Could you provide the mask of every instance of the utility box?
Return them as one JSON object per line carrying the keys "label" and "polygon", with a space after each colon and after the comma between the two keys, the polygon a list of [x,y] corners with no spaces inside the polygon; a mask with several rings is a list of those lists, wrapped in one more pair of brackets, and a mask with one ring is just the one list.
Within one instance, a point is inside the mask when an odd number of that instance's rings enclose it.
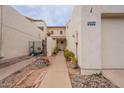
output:
{"label": "utility box", "polygon": [[42,54],[42,41],[30,41],[29,44],[29,55],[35,55],[33,56],[40,54]]}

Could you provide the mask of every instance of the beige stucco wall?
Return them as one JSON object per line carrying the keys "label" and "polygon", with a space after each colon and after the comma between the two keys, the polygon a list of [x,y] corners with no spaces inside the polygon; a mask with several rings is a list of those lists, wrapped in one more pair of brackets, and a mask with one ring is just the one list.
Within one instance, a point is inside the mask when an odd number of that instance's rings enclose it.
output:
{"label": "beige stucco wall", "polygon": [[51,56],[53,52],[56,47],[56,40],[52,40],[54,39],[50,37],[47,37],[47,56]]}
{"label": "beige stucco wall", "polygon": [[2,51],[2,55],[4,58],[5,59],[16,57],[20,56],[27,55],[29,50],[29,41],[37,41],[41,40],[40,30],[37,27],[24,17],[11,7],[9,6],[3,6],[3,13],[2,11],[3,19],[2,17],[3,21],[3,30],[2,37],[3,35]]}
{"label": "beige stucco wall", "polygon": [[43,21],[33,21],[34,24],[38,27],[43,27],[43,30],[41,30],[41,34],[40,32],[42,39],[46,40],[45,39],[47,36],[47,26],[45,22]]}
{"label": "beige stucco wall", "polygon": [[[78,38],[79,36],[80,37],[79,33],[81,30],[81,24],[80,26],[81,22],[81,6],[75,6],[74,11],[73,9],[73,13],[71,17],[71,20],[67,23],[66,28],[66,35],[67,45],[67,49],[68,49],[73,52],[77,57],[78,55],[76,52],[76,43],[78,40]],[[80,40],[78,43],[78,46],[80,46]],[[77,33],[78,35],[78,36],[77,38]],[[79,61],[79,58],[78,59]]]}
{"label": "beige stucco wall", "polygon": [[[51,37],[61,38],[65,38],[65,27],[48,27],[47,30],[47,32],[49,32],[53,31],[53,34],[51,34]],[[63,34],[60,34],[60,31],[63,31]]]}
{"label": "beige stucco wall", "polygon": [[[50,27],[48,25],[47,30],[47,32],[51,33],[51,31],[53,31],[53,35],[52,33],[51,35],[47,37],[47,55],[50,56],[51,56],[54,50],[57,45],[57,39],[65,38],[66,37],[65,34],[65,27],[61,27],[57,26],[59,27],[54,26]],[[60,31],[63,31],[63,34],[60,34]],[[64,43],[62,47],[61,45],[61,48],[64,47],[65,43]],[[54,41],[53,39],[54,37]]]}
{"label": "beige stucco wall", "polygon": [[[78,33],[78,63],[81,69],[82,74],[90,74],[98,72],[102,72],[101,71],[103,67],[103,64],[105,64],[102,59],[102,52],[103,52],[102,48],[104,45],[102,41],[101,33],[102,31],[101,25],[102,27],[101,20],[101,15],[104,13],[124,13],[124,6],[98,6],[90,5],[88,6],[75,6],[73,13],[73,14],[69,23],[67,24],[68,28],[66,33],[67,39],[67,48],[74,52],[74,54],[76,49],[75,44],[76,38],[72,38],[72,35]],[[96,23],[96,25],[94,26],[89,26],[86,24],[90,21],[95,21]],[[121,61],[120,62],[118,66],[122,65],[121,66],[123,69],[124,67]],[[116,63],[112,63],[114,64],[110,67],[114,67],[115,64],[116,66]],[[109,63],[106,62],[106,65],[109,66]],[[123,61],[123,58],[119,58],[121,60]],[[122,25],[124,24],[122,23],[118,23]],[[109,26],[113,26],[112,24]],[[119,40],[117,39],[115,40],[117,40],[116,42]],[[121,51],[119,50],[117,49],[117,51]],[[110,32],[111,34],[113,33],[111,32]],[[122,54],[119,55],[122,56]],[[116,34],[119,32],[115,33]],[[108,43],[110,42],[109,40]],[[106,29],[105,27],[104,29]]]}
{"label": "beige stucco wall", "polygon": [[[95,70],[101,69],[101,21],[100,6],[82,6],[82,22],[81,27],[82,25],[82,30],[80,34],[82,35],[82,40],[81,38],[82,44],[82,51],[78,51],[83,53],[81,54],[83,55],[79,55],[79,56],[83,56],[81,57],[82,59],[81,63],[82,73],[84,73],[89,74],[93,72],[99,72]],[[94,21],[96,22],[96,26],[89,26],[86,24],[90,21]],[[90,13],[90,9],[93,8],[92,13]]]}

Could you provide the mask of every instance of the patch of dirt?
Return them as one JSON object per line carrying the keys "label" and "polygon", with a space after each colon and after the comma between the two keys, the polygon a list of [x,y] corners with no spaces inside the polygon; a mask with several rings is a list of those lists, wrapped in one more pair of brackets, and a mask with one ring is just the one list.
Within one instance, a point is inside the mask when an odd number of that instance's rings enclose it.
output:
{"label": "patch of dirt", "polygon": [[16,63],[21,62],[28,59],[32,58],[32,56],[20,56],[22,57],[18,57],[4,60],[0,60],[0,68],[2,68],[12,65]]}
{"label": "patch of dirt", "polygon": [[35,62],[32,62],[32,64],[30,64],[22,69],[23,70],[20,70],[14,73],[6,78],[2,80],[0,80],[0,87],[3,88],[12,88],[16,87],[21,88],[26,88],[35,87],[34,82],[35,84],[35,80],[37,80],[37,79],[41,74],[41,78],[47,73],[43,73],[46,72],[49,66],[48,67],[46,66],[37,66]]}
{"label": "patch of dirt", "polygon": [[[46,72],[46,69],[44,68],[42,69],[41,69],[33,71],[33,73],[32,73],[23,80],[21,80],[23,81],[19,83],[21,84],[16,85],[15,88],[32,88],[36,86],[35,82],[40,75],[42,74],[42,77],[41,78],[45,76]],[[40,82],[41,84],[41,81]]]}
{"label": "patch of dirt", "polygon": [[76,75],[80,75],[80,68],[75,68],[75,69],[71,67],[71,65],[72,63],[68,61],[67,60],[67,65],[69,73],[70,74]]}

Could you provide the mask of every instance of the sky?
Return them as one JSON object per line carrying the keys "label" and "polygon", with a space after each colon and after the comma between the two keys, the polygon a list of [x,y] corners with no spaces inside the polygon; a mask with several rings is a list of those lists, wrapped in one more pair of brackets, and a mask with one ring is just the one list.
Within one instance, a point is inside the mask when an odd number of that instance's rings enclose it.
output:
{"label": "sky", "polygon": [[73,6],[67,5],[56,5],[58,6],[54,5],[16,5],[11,7],[15,8],[19,13],[20,13],[25,16],[26,16],[36,19],[40,19],[44,20],[47,24],[49,26],[62,26],[66,24],[69,20],[72,14],[73,10]]}

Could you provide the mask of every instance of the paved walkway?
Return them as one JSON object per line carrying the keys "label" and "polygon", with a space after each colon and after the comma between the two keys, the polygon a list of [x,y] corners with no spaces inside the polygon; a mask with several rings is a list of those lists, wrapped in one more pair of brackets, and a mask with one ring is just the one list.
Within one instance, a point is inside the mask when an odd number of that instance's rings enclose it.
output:
{"label": "paved walkway", "polygon": [[54,62],[51,63],[53,64],[51,64],[49,69],[45,77],[39,87],[44,88],[71,88],[71,82],[69,77],[68,70],[65,59],[63,55],[63,52],[60,52],[55,58]]}
{"label": "paved walkway", "polygon": [[4,79],[5,78],[15,72],[23,68],[27,65],[31,63],[35,60],[34,56],[33,58],[26,60],[23,61],[9,66],[4,68],[0,69],[0,80]]}

